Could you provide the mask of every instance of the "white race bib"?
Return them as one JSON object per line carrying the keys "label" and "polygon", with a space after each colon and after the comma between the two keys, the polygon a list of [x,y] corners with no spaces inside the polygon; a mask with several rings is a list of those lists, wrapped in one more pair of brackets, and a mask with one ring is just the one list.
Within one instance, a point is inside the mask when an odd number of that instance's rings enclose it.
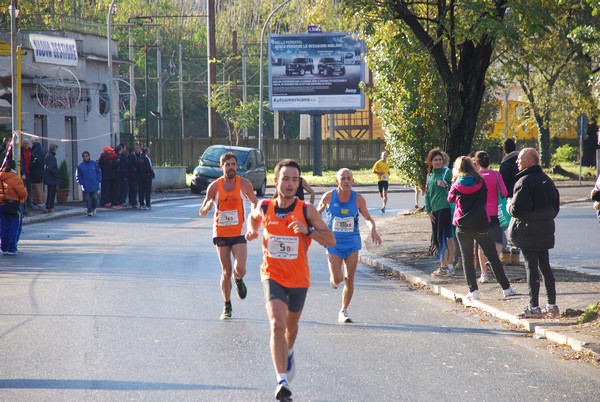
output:
{"label": "white race bib", "polygon": [[338,217],[334,217],[332,227],[334,232],[342,232],[349,233],[354,231],[354,217],[348,217],[344,218]]}
{"label": "white race bib", "polygon": [[271,258],[282,259],[297,259],[298,255],[299,238],[295,236],[280,236],[270,235],[268,241],[268,253]]}
{"label": "white race bib", "polygon": [[382,174],[381,177],[381,181],[388,181],[388,177],[389,178],[387,174]]}
{"label": "white race bib", "polygon": [[219,216],[218,222],[218,226],[228,226],[237,225],[239,222],[238,215],[238,211],[236,210],[230,210],[228,211],[220,211]]}

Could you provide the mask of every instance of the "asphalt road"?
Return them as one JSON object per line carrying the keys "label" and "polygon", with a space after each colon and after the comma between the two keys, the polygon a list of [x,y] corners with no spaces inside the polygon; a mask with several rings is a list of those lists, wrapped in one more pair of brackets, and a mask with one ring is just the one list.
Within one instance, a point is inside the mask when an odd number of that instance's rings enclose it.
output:
{"label": "asphalt road", "polygon": [[[249,243],[247,282],[250,294],[244,302],[233,296],[234,319],[230,322],[219,321],[222,305],[219,288],[220,271],[211,239],[210,219],[197,218],[198,201],[184,200],[155,204],[152,211],[123,210],[27,225],[22,237],[23,257],[0,257],[0,401],[260,401],[272,400],[275,382],[268,344],[268,327],[258,272],[261,257],[259,241]],[[592,401],[598,398],[600,367],[562,359],[562,352],[490,318],[426,292],[412,292],[403,282],[382,278],[367,267],[359,266],[357,289],[349,311],[356,324],[342,325],[336,322],[342,291],[330,289],[324,249],[313,243],[310,254],[312,281],[296,347],[298,371],[292,385],[295,401],[364,401],[547,400]]]}

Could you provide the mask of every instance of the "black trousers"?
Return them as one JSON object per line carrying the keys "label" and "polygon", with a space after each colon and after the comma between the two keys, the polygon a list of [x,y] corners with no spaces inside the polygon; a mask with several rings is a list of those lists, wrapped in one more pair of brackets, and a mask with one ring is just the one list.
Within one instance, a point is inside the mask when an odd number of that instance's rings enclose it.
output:
{"label": "black trousers", "polygon": [[476,240],[492,266],[492,270],[496,279],[504,290],[509,288],[510,284],[499,258],[493,238],[489,227],[483,228],[466,228],[456,227],[456,234],[462,258],[463,267],[470,293],[478,289],[474,264],[474,245]]}
{"label": "black trousers", "polygon": [[47,191],[46,208],[47,210],[52,209],[54,209],[56,196],[57,185],[47,185]]}
{"label": "black trousers", "polygon": [[535,251],[521,249],[525,262],[530,300],[530,307],[539,307],[539,299],[540,279],[539,270],[542,273],[547,294],[547,304],[556,304],[556,295],[555,278],[549,262],[549,250],[539,250]]}
{"label": "black trousers", "polygon": [[138,181],[137,177],[131,177],[128,179],[129,193],[129,205],[133,207],[138,205]]}
{"label": "black trousers", "polygon": [[138,180],[138,197],[140,205],[141,206],[151,207],[151,197],[152,177],[139,177]]}

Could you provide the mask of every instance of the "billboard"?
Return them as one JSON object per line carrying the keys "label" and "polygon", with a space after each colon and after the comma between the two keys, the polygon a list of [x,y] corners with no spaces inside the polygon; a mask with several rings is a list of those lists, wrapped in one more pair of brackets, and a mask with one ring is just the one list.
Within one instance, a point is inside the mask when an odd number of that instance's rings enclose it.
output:
{"label": "billboard", "polygon": [[272,111],[304,111],[319,112],[350,111],[363,108],[365,103],[364,94],[358,84],[364,80],[365,70],[361,56],[364,52],[364,42],[347,33],[317,33],[313,34],[292,34],[270,35],[268,48],[269,60],[269,103]]}

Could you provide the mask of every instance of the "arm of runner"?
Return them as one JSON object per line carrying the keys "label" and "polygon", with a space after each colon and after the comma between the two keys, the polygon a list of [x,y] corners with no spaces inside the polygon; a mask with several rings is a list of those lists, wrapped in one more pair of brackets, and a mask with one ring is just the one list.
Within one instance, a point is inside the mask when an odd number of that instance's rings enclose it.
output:
{"label": "arm of runner", "polygon": [[248,199],[251,203],[253,208],[258,204],[258,200],[255,194],[253,187],[251,183],[248,179],[242,178],[241,182],[244,193],[244,194]]}
{"label": "arm of runner", "polygon": [[374,220],[370,214],[366,205],[366,201],[363,196],[357,193],[357,204],[359,211],[365,220],[367,225],[371,231],[371,238],[374,244],[379,245],[381,244],[381,239],[376,229],[376,225]]}
{"label": "arm of runner", "polygon": [[302,183],[303,189],[307,191],[310,195],[310,204],[313,204],[314,206],[315,196],[316,196],[315,192],[312,188],[304,178],[302,178]]}
{"label": "arm of runner", "polygon": [[261,203],[257,203],[254,207],[248,216],[247,223],[248,221],[247,227],[247,231],[245,235],[246,241],[251,241],[258,238],[260,226],[263,219],[262,209],[261,208]]}
{"label": "arm of runner", "polygon": [[314,206],[310,204],[306,204],[307,211],[308,224],[312,227],[312,231],[306,226],[299,221],[295,219],[288,227],[294,230],[294,233],[301,233],[308,236],[322,245],[325,246],[333,247],[336,242],[334,234],[329,229]]}
{"label": "arm of runner", "polygon": [[322,197],[317,208],[317,212],[320,214],[328,207],[331,201],[331,191],[327,191]]}
{"label": "arm of runner", "polygon": [[205,217],[212,208],[214,204],[215,199],[217,190],[217,182],[212,182],[207,189],[205,198],[203,203],[199,211],[199,217]]}

